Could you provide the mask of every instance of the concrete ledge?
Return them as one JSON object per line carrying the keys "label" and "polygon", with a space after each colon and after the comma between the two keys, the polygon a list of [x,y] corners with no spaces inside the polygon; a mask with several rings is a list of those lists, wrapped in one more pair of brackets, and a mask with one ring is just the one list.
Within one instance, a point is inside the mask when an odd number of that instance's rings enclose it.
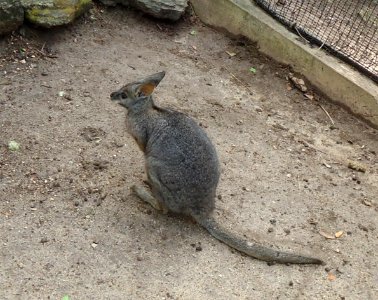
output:
{"label": "concrete ledge", "polygon": [[370,123],[373,127],[378,128],[378,85],[349,66],[321,50],[311,48],[297,40],[297,36],[289,31],[249,0],[191,0],[194,9],[199,18],[205,23],[211,26],[222,28],[235,35],[242,35],[258,43],[261,52],[271,57],[279,62],[291,65],[295,71],[304,75],[311,83],[332,100],[348,108],[353,113]]}

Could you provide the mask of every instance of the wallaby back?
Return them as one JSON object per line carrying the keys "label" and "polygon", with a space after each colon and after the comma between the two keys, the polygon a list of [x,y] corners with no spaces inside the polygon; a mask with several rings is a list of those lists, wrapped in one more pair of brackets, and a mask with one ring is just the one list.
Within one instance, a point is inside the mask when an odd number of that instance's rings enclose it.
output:
{"label": "wallaby back", "polygon": [[187,215],[192,217],[217,239],[238,250],[250,256],[269,262],[307,264],[321,264],[321,260],[294,254],[282,252],[245,241],[236,237],[222,228],[213,220],[212,213],[214,209],[215,196],[220,174],[218,158],[215,148],[203,129],[192,119],[185,115],[176,111],[161,108],[155,105],[151,95],[154,89],[166,74],[161,72],[152,75],[143,80],[137,81],[126,85],[119,90],[111,94],[111,99],[128,109],[127,120],[128,131],[134,138],[145,155],[147,175],[151,193],[147,201],[153,205],[152,198],[159,208],[162,207],[171,212]]}

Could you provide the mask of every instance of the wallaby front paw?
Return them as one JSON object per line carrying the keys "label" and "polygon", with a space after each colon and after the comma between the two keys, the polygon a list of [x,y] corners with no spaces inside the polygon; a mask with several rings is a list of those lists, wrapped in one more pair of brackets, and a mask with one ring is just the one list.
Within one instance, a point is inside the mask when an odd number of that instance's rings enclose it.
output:
{"label": "wallaby front paw", "polygon": [[136,185],[133,185],[129,188],[131,192],[135,193]]}
{"label": "wallaby front paw", "polygon": [[168,209],[165,205],[155,198],[149,190],[142,186],[137,185],[133,185],[130,189],[132,190],[132,192],[136,194],[139,198],[148,203],[157,210],[161,211],[164,215],[168,213]]}
{"label": "wallaby front paw", "polygon": [[151,186],[150,182],[146,179],[144,181],[143,179],[143,183],[147,186],[150,187]]}

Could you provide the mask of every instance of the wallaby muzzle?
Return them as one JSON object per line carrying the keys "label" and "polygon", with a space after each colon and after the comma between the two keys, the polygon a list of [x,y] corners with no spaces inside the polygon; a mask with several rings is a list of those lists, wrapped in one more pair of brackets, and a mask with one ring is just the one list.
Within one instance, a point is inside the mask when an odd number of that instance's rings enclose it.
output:
{"label": "wallaby muzzle", "polygon": [[110,95],[111,100],[115,101],[119,101],[123,99],[124,98],[126,98],[121,95],[125,93],[120,91],[114,91],[116,92],[112,92]]}

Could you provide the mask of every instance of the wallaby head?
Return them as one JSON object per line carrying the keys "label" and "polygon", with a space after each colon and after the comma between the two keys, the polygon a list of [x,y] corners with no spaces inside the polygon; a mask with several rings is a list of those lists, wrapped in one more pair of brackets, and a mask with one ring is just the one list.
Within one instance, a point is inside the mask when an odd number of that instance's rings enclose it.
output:
{"label": "wallaby head", "polygon": [[151,95],[156,87],[165,76],[165,72],[164,71],[156,73],[145,78],[131,83],[127,84],[117,91],[113,92],[110,96],[112,100],[118,103],[128,109],[130,108],[139,102],[148,99]]}

